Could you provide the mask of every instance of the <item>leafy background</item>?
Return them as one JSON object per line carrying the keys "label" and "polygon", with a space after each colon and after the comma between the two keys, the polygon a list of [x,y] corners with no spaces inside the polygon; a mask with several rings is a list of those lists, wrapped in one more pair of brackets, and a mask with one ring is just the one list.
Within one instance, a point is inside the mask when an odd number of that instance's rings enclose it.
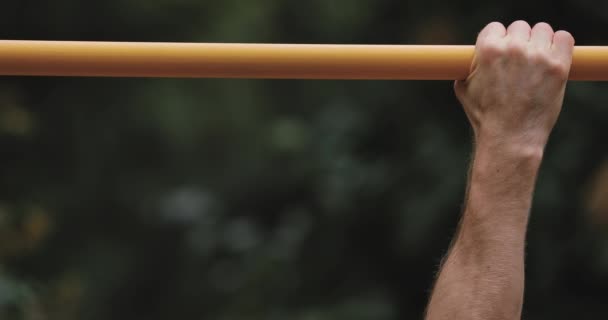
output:
{"label": "leafy background", "polygon": [[[421,319],[438,263],[445,252],[459,217],[470,151],[470,130],[448,81],[332,81],[134,79],[0,77],[0,318],[5,319],[319,319]],[[534,1],[461,1],[331,0],[289,1],[270,0],[40,1],[3,1],[0,12],[0,39],[226,42],[407,44],[473,44],[476,34],[488,21],[545,21],[573,33],[579,45],[606,45],[607,4],[588,0]],[[547,151],[535,196],[527,252],[527,284],[524,317],[530,319],[604,318],[608,275],[608,167],[606,140],[608,89],[603,83],[570,83],[564,109]]]}

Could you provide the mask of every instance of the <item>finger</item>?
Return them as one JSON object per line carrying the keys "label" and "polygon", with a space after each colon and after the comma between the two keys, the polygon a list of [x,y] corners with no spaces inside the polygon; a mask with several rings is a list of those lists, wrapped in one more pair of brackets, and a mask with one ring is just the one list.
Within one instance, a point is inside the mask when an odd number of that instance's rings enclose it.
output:
{"label": "finger", "polygon": [[506,34],[506,29],[502,23],[496,22],[492,22],[482,29],[478,36],[477,41],[478,42],[486,38],[490,37],[494,37],[503,38]]}
{"label": "finger", "polygon": [[529,41],[530,37],[531,28],[527,22],[520,20],[512,23],[507,29],[507,36],[515,40],[520,40],[525,42]]}
{"label": "finger", "polygon": [[553,40],[552,47],[551,47],[561,60],[566,62],[571,63],[572,59],[572,55],[575,41],[573,37],[570,33],[566,31],[561,30],[554,33]]}
{"label": "finger", "polygon": [[546,23],[542,22],[537,24],[531,29],[530,41],[535,47],[543,49],[547,49],[551,47],[553,40],[554,32],[551,26]]}

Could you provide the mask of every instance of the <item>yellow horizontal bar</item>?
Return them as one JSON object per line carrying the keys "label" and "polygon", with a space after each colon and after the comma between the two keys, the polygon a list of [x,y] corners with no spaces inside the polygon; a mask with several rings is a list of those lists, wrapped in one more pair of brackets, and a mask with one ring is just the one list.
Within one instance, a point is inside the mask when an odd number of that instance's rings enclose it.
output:
{"label": "yellow horizontal bar", "polygon": [[[466,78],[474,51],[474,46],[418,45],[331,45],[187,43],[88,42],[64,41],[30,41],[0,40],[0,75],[123,77],[190,77],[213,78],[338,79],[450,80]],[[579,46],[575,48],[570,80],[608,80],[608,47]]]}

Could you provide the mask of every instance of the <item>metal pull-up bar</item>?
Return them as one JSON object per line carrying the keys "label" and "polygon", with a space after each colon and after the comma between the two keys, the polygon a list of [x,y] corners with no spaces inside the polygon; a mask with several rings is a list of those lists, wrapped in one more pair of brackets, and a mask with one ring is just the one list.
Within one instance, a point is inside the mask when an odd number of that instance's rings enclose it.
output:
{"label": "metal pull-up bar", "polygon": [[[89,42],[65,41],[30,41],[0,40],[0,75],[58,76],[121,77],[179,77],[202,78],[256,78],[279,79],[382,79],[405,80],[445,80],[464,79],[468,74],[474,51],[474,46],[420,45],[332,45],[188,43]],[[608,80],[608,47],[575,46],[570,80]]]}

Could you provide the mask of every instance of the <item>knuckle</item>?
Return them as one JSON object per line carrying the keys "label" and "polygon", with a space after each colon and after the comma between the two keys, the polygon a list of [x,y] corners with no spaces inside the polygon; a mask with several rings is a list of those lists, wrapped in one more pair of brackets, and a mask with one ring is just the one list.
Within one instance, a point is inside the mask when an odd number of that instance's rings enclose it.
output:
{"label": "knuckle", "polygon": [[557,33],[565,37],[572,38],[573,40],[573,37],[570,32],[563,30],[559,30],[555,33]]}
{"label": "knuckle", "polygon": [[528,61],[529,61],[533,64],[536,65],[543,62],[544,60],[543,54],[540,52],[536,50],[532,50],[528,52],[526,56]]}
{"label": "knuckle", "polygon": [[570,32],[562,30],[558,30],[560,31],[555,32],[555,37],[563,41],[574,44],[575,41],[574,38]]}
{"label": "knuckle", "polygon": [[505,27],[502,23],[495,21],[490,22],[487,26],[487,27],[496,28],[505,28]]}
{"label": "knuckle", "polygon": [[515,20],[511,25],[511,27],[513,27],[515,26],[524,28],[531,29],[530,25],[526,21],[522,20]]}
{"label": "knuckle", "polygon": [[488,62],[488,61],[492,61],[503,55],[503,51],[504,51],[499,42],[486,39],[482,41],[478,44],[478,48],[480,60]]}
{"label": "knuckle", "polygon": [[551,59],[552,59],[551,55],[548,51],[535,49],[531,49],[533,50],[529,50],[527,54],[528,60],[534,64],[541,64],[550,63]]}
{"label": "knuckle", "polygon": [[524,42],[520,41],[512,41],[514,40],[507,42],[506,51],[507,55],[511,57],[523,57],[526,53],[526,45]]}
{"label": "knuckle", "polygon": [[548,74],[561,80],[567,80],[569,72],[569,66],[557,59],[547,59],[545,64],[546,66],[547,72]]}
{"label": "knuckle", "polygon": [[538,22],[540,23],[536,23],[534,26],[535,29],[540,29],[553,30],[551,26],[548,23],[544,22]]}

